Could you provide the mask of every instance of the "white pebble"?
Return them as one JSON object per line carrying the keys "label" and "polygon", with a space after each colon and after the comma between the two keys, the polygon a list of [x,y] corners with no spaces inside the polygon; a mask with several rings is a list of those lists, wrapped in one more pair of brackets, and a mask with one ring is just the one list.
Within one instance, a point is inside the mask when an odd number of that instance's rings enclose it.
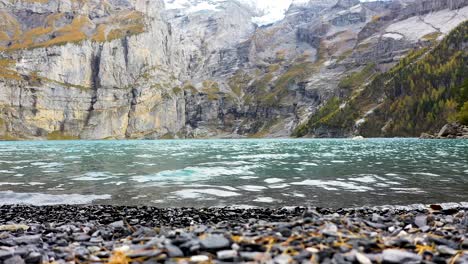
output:
{"label": "white pebble", "polygon": [[192,256],[190,259],[191,262],[204,262],[209,261],[209,257],[204,255],[199,255],[195,256]]}

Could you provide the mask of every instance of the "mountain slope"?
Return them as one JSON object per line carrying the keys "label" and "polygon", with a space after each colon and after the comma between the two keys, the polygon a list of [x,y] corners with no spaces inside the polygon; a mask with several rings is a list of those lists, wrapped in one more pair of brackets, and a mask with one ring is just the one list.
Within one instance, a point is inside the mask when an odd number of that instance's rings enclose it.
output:
{"label": "mountain slope", "polygon": [[345,136],[355,134],[360,134],[367,137],[394,136],[418,136],[424,132],[437,132],[445,123],[456,121],[466,115],[466,105],[468,101],[468,21],[465,21],[446,37],[434,49],[424,48],[414,51],[388,72],[377,74],[368,85],[359,90],[359,85],[355,87],[355,92],[349,99],[340,101],[336,98],[323,107],[318,114],[296,130],[296,136],[303,136],[307,134],[317,135],[318,131],[338,131],[337,136]]}

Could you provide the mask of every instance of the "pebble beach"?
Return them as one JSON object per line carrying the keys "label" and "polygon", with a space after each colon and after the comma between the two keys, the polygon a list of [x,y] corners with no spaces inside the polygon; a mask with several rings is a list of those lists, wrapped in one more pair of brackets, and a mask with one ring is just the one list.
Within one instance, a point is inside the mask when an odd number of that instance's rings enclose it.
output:
{"label": "pebble beach", "polygon": [[0,206],[0,263],[10,264],[23,263],[202,263],[359,263],[468,263],[468,202],[431,205],[389,206],[336,209],[297,207],[271,208],[169,208],[107,206],[103,205],[75,206],[62,205],[37,207],[22,205]]}

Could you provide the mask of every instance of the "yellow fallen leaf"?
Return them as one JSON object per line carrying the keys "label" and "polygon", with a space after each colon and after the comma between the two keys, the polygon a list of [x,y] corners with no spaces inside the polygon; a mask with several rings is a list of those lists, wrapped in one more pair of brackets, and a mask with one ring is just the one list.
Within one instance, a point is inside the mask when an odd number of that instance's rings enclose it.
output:
{"label": "yellow fallen leaf", "polygon": [[14,224],[12,225],[1,225],[0,227],[0,231],[8,231],[12,232],[16,231],[23,230],[25,231],[29,229],[29,226],[20,224],[16,225]]}

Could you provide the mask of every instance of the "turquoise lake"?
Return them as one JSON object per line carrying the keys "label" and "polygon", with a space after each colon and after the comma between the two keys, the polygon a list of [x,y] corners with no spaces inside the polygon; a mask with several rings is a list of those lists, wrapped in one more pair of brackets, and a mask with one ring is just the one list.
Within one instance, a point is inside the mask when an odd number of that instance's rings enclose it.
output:
{"label": "turquoise lake", "polygon": [[455,202],[468,201],[468,140],[371,139],[359,141],[340,139],[267,139],[263,140],[179,140],[157,141],[56,141],[26,142],[0,142],[0,205],[23,203],[38,205],[63,204],[83,204],[146,205],[164,207],[246,206],[296,206],[347,207],[384,204],[401,205],[418,203]]}

